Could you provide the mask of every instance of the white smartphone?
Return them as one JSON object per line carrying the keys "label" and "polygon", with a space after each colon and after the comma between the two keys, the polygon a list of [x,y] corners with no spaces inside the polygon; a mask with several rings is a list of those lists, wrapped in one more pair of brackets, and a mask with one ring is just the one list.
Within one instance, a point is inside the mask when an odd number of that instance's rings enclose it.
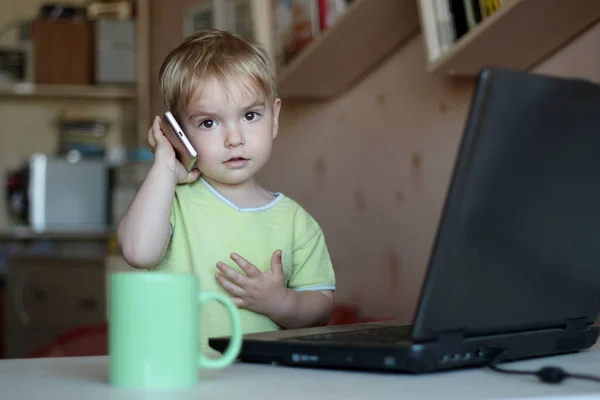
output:
{"label": "white smartphone", "polygon": [[173,147],[176,154],[177,158],[188,172],[193,169],[197,160],[197,152],[192,145],[182,129],[170,111],[164,112],[164,120],[166,123],[168,129],[165,133],[168,139]]}

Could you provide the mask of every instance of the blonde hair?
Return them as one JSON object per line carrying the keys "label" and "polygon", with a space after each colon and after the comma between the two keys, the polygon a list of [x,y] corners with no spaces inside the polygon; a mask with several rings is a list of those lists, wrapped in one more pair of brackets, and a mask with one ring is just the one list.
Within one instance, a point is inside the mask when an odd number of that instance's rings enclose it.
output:
{"label": "blonde hair", "polygon": [[184,106],[188,104],[194,94],[207,79],[214,78],[225,87],[228,82],[240,76],[249,78],[253,89],[262,90],[268,101],[268,105],[272,106],[277,96],[276,79],[274,70],[265,51],[257,44],[252,41],[230,32],[215,30],[202,30],[185,38],[183,42],[169,53],[162,65],[159,72],[159,83],[167,109],[175,112],[178,106]]}

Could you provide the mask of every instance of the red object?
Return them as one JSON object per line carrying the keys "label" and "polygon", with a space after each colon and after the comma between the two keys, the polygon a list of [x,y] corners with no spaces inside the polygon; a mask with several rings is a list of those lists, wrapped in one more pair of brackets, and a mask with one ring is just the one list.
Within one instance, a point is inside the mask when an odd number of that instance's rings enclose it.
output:
{"label": "red object", "polygon": [[[99,356],[108,356],[108,324],[102,324],[100,325],[90,326],[77,328],[61,335],[50,344],[33,354],[31,358],[66,357]],[[391,318],[361,318],[356,308],[348,305],[337,305],[334,309],[333,313],[328,325],[344,325],[349,324],[390,320]]]}
{"label": "red object", "polygon": [[355,323],[359,321],[358,314],[357,310],[353,307],[345,305],[340,305],[335,307],[333,311],[332,316],[328,324],[329,325],[343,325],[348,324]]}
{"label": "red object", "polygon": [[328,325],[343,325],[357,323],[375,322],[382,321],[391,320],[394,318],[383,317],[385,318],[368,318],[360,317],[356,308],[346,305],[339,305],[334,308],[333,313]]}
{"label": "red object", "polygon": [[94,356],[103,356],[108,355],[108,328],[107,324],[77,328],[64,334],[59,336],[55,341],[32,355],[32,358],[65,357]]}
{"label": "red object", "polygon": [[327,0],[319,0],[319,17],[320,27],[321,31],[325,31],[328,27],[327,25],[327,21],[328,7]]}

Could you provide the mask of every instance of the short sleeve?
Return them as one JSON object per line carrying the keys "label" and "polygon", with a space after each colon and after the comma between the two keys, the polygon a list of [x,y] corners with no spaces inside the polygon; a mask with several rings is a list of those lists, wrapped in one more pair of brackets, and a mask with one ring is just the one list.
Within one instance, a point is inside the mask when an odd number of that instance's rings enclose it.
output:
{"label": "short sleeve", "polygon": [[180,212],[177,208],[177,199],[175,199],[172,206],[169,219],[170,231],[170,235],[169,240],[162,258],[154,268],[155,270],[166,271],[177,271],[187,264],[187,260],[186,258],[187,252],[182,248],[184,241],[181,234],[177,228],[178,216],[181,216]]}
{"label": "short sleeve", "polygon": [[321,229],[317,227],[311,234],[306,241],[293,250],[292,259],[293,270],[288,285],[289,288],[297,291],[312,290],[335,290],[336,286],[335,277],[332,262],[327,247],[324,235]]}
{"label": "short sleeve", "polygon": [[176,190],[174,197],[172,206],[170,210],[169,222],[170,226],[170,237],[172,238],[175,229],[177,217],[176,209],[178,205],[179,199],[177,195],[177,191]]}
{"label": "short sleeve", "polygon": [[174,207],[172,207],[170,213],[169,228],[170,226],[170,236],[172,237],[174,232],[175,226],[176,216],[174,212]]}
{"label": "short sleeve", "polygon": [[174,263],[173,254],[174,256],[173,246],[175,230],[177,222],[177,209],[178,203],[177,192],[174,197],[172,206],[170,210],[169,221],[169,227],[170,233],[167,246],[164,253],[162,258],[154,268],[156,270],[168,270],[168,266]]}

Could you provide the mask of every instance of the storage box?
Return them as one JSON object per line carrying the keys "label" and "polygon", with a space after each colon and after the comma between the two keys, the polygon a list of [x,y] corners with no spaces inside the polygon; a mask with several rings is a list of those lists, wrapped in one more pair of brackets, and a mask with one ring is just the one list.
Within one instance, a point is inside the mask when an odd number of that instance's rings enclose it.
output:
{"label": "storage box", "polygon": [[94,37],[93,22],[79,19],[68,20],[64,19],[60,20],[36,19],[31,23],[31,37],[33,46],[34,72],[34,81],[39,84],[76,84],[83,85],[92,84],[94,80]]}
{"label": "storage box", "polygon": [[4,45],[0,45],[0,84],[5,83],[25,82],[29,83],[33,81],[33,76],[32,53],[31,46],[25,43],[10,46]]}
{"label": "storage box", "polygon": [[130,20],[102,19],[97,19],[95,23],[96,53],[95,56],[95,77],[96,83],[109,83],[132,84],[136,83],[136,71],[137,67],[136,56],[136,26],[134,21]]}

